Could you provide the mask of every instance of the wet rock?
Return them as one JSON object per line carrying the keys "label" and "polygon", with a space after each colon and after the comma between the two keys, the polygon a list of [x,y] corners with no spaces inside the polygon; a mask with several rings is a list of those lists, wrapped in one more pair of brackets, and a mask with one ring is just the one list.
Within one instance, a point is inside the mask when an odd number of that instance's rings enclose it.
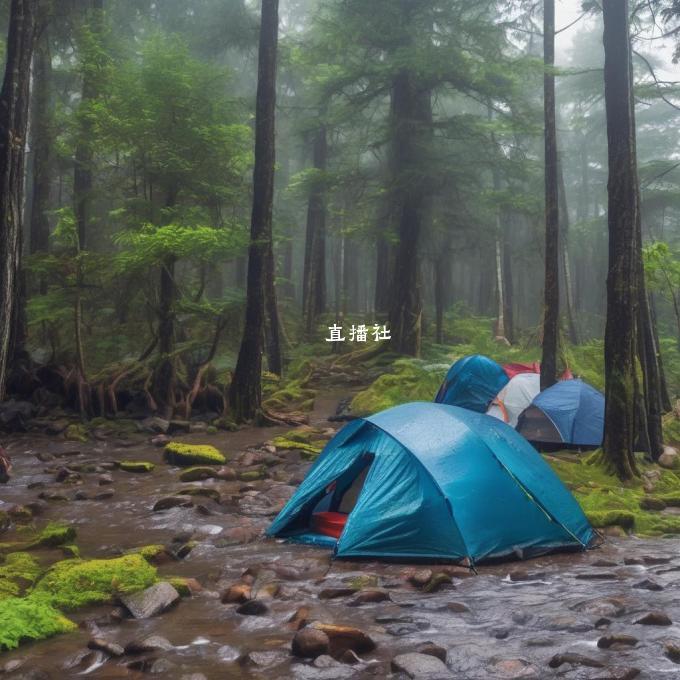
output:
{"label": "wet rock", "polygon": [[297,631],[304,627],[308,621],[310,616],[310,612],[309,608],[304,606],[298,608],[291,617],[287,621],[288,628]]}
{"label": "wet rock", "polygon": [[341,667],[342,663],[336,660],[332,657],[328,655],[321,655],[314,660],[313,665],[316,668],[324,669],[328,668]]}
{"label": "wet rock", "polygon": [[167,434],[170,426],[169,421],[159,417],[148,417],[141,421],[140,428],[144,431],[159,434]]}
{"label": "wet rock", "polygon": [[154,505],[152,509],[155,512],[163,511],[177,507],[193,507],[193,502],[185,496],[174,496],[160,499]]}
{"label": "wet rock", "polygon": [[670,563],[672,558],[657,555],[651,556],[646,555],[642,557],[643,563],[648,566],[653,566],[664,565]]}
{"label": "wet rock", "polygon": [[151,444],[156,447],[161,448],[166,446],[171,440],[170,436],[164,435],[159,435],[151,438]]}
{"label": "wet rock", "polygon": [[532,638],[527,640],[524,644],[528,647],[550,647],[555,645],[555,640],[551,639],[553,638],[540,637],[538,638]]}
{"label": "wet rock", "polygon": [[62,667],[66,670],[70,670],[79,672],[79,674],[87,674],[103,665],[108,657],[102,651],[96,650],[97,651],[80,652],[71,658],[66,660]]}
{"label": "wet rock", "polygon": [[418,653],[433,656],[439,659],[444,663],[446,663],[447,657],[447,650],[444,648],[432,642],[425,642],[418,647],[417,650]]}
{"label": "wet rock", "polygon": [[663,511],[666,507],[666,503],[662,499],[653,497],[645,497],[640,501],[639,506],[642,510],[649,511]]}
{"label": "wet rock", "polygon": [[503,640],[507,639],[512,631],[512,629],[507,627],[497,627],[490,630],[491,634],[495,639],[499,640]]}
{"label": "wet rock", "polygon": [[237,613],[245,616],[265,616],[269,611],[268,607],[262,600],[250,600],[240,605],[236,610]]}
{"label": "wet rock", "polygon": [[358,594],[347,606],[361,606],[365,604],[374,604],[390,600],[389,593],[381,590],[366,590],[358,593]]}
{"label": "wet rock", "polygon": [[596,567],[606,568],[610,568],[618,566],[616,562],[611,560],[601,559],[600,560],[594,561],[591,566]]}
{"label": "wet rock", "polygon": [[374,641],[365,633],[359,629],[352,627],[319,622],[314,622],[310,627],[314,629],[323,631],[329,638],[333,655],[336,656],[342,653],[347,649],[351,649],[358,654],[367,653],[375,649],[376,645]]}
{"label": "wet rock", "polygon": [[215,469],[207,466],[197,466],[195,467],[189,468],[182,471],[179,476],[179,480],[183,482],[192,482],[201,481],[214,478],[218,476],[218,474]]}
{"label": "wet rock", "polygon": [[680,467],[680,455],[675,447],[665,446],[662,454],[659,458],[657,462],[661,467],[668,469],[675,469]]}
{"label": "wet rock", "polygon": [[632,635],[620,634],[612,634],[600,638],[597,643],[598,648],[607,649],[611,648],[616,649],[624,647],[633,647],[638,643],[638,639]]}
{"label": "wet rock", "polygon": [[216,473],[216,477],[222,480],[227,481],[235,481],[238,476],[235,470],[231,467],[224,466],[218,469]]}
{"label": "wet rock", "polygon": [[165,582],[161,582],[140,592],[120,596],[121,601],[130,612],[135,619],[148,619],[165,611],[179,601],[180,596],[176,589],[169,583]]}
{"label": "wet rock", "polygon": [[322,630],[309,627],[305,627],[298,631],[293,638],[291,649],[293,655],[302,658],[316,658],[323,655],[328,655],[330,648],[330,637]]}
{"label": "wet rock", "polygon": [[340,663],[348,665],[355,665],[363,663],[363,660],[352,650],[346,650],[340,657]]}
{"label": "wet rock", "polygon": [[153,652],[156,651],[168,651],[173,649],[173,645],[164,637],[156,635],[152,635],[139,641],[135,640],[128,643],[124,649],[125,654],[129,655],[133,655]]}
{"label": "wet rock", "polygon": [[532,581],[541,580],[545,578],[545,572],[529,572],[522,570],[515,570],[509,574],[510,582],[527,582]]}
{"label": "wet rock", "polygon": [[666,657],[674,663],[680,664],[680,640],[674,640],[668,641],[664,644],[664,653]]}
{"label": "wet rock", "polygon": [[465,605],[459,602],[450,602],[446,604],[445,608],[449,611],[453,613],[470,613],[470,609]]}
{"label": "wet rock", "polygon": [[190,432],[191,423],[188,421],[176,419],[170,421],[169,426],[168,424],[167,434],[171,435],[178,434],[189,434]]}
{"label": "wet rock", "polygon": [[242,604],[251,599],[251,586],[246,584],[234,584],[228,588],[228,590],[223,593],[221,597],[221,602],[224,604]]}
{"label": "wet rock", "polygon": [[566,663],[574,666],[583,666],[595,668],[602,668],[606,665],[599,660],[584,656],[580,654],[567,652],[563,654],[557,654],[552,657],[548,665],[552,668],[558,668]]}
{"label": "wet rock", "polygon": [[84,501],[89,500],[89,496],[86,492],[82,490],[79,490],[74,494],[73,499],[75,501]]}
{"label": "wet rock", "polygon": [[124,655],[124,648],[117,644],[101,638],[93,638],[88,643],[88,647],[89,649],[102,651],[110,656],[117,657]]}
{"label": "wet rock", "polygon": [[433,572],[429,569],[425,569],[417,571],[408,578],[409,582],[413,585],[418,588],[423,588],[430,582],[433,577]]}
{"label": "wet rock", "polygon": [[26,432],[28,423],[35,414],[35,407],[29,402],[12,400],[0,403],[0,430],[9,433]]}
{"label": "wet rock", "polygon": [[239,663],[244,666],[269,667],[282,663],[287,659],[287,655],[280,651],[273,650],[271,651],[252,651],[239,658]]}
{"label": "wet rock", "polygon": [[660,611],[653,611],[636,620],[634,624],[653,626],[672,626],[672,621],[668,615]]}
{"label": "wet rock", "polygon": [[356,592],[355,588],[341,587],[337,587],[333,588],[326,588],[320,591],[318,595],[319,599],[325,600],[330,599],[336,599],[344,597],[348,597],[355,594]]}
{"label": "wet rock", "polygon": [[631,667],[622,667],[617,666],[604,669],[603,671],[597,672],[590,676],[588,680],[632,680],[640,674],[640,669]]}
{"label": "wet rock", "polygon": [[433,656],[415,652],[415,653],[400,654],[392,660],[391,665],[393,671],[405,673],[409,678],[418,679],[453,677],[453,676],[444,663],[439,659]]}
{"label": "wet rock", "polygon": [[99,476],[97,480],[98,481],[98,485],[103,486],[113,484],[113,478],[110,474],[106,473]]}
{"label": "wet rock", "polygon": [[434,575],[423,588],[423,591],[427,593],[435,593],[445,588],[454,588],[451,576],[443,571]]}
{"label": "wet rock", "polygon": [[577,574],[575,578],[579,580],[614,580],[618,579],[618,574],[611,572],[586,572]]}
{"label": "wet rock", "polygon": [[586,601],[579,604],[574,607],[576,611],[584,613],[591,616],[616,618],[624,614],[626,610],[625,602],[618,598],[598,598]]}
{"label": "wet rock", "polygon": [[661,585],[650,579],[646,579],[642,581],[633,585],[632,587],[638,589],[653,591],[657,592],[665,589]]}
{"label": "wet rock", "polygon": [[217,655],[220,660],[224,662],[233,662],[238,660],[242,656],[239,650],[229,645],[222,645],[217,651]]}
{"label": "wet rock", "polygon": [[522,678],[538,678],[538,672],[536,668],[528,662],[522,659],[507,659],[495,662],[490,669],[496,678],[510,678],[513,680],[518,680]]}
{"label": "wet rock", "polygon": [[7,673],[11,673],[17,670],[22,667],[25,663],[27,659],[20,658],[18,659],[14,659],[5,663],[2,668],[3,672]]}
{"label": "wet rock", "polygon": [[114,490],[110,488],[98,493],[93,496],[93,500],[98,501],[102,501],[107,500],[113,497],[115,493]]}

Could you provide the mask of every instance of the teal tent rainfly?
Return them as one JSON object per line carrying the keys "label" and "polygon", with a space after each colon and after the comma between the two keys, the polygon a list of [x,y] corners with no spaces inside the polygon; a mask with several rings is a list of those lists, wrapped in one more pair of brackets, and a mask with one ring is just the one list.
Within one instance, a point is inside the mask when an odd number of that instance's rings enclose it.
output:
{"label": "teal tent rainfly", "polygon": [[298,489],[268,529],[267,535],[331,547],[337,556],[416,560],[446,560],[476,562],[494,557],[525,557],[565,548],[587,549],[595,534],[579,505],[545,461],[516,431],[496,418],[447,405],[419,402],[402,405],[348,424],[329,442]]}
{"label": "teal tent rainfly", "polygon": [[456,406],[484,414],[493,400],[509,381],[508,375],[498,363],[487,357],[480,355],[472,355],[463,358],[454,363],[450,369],[438,393],[435,398],[435,402]]}

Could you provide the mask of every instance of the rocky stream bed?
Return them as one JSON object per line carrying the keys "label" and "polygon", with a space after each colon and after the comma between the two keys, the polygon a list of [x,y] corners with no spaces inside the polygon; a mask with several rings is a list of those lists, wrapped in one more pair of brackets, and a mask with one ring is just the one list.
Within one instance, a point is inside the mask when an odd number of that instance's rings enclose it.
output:
{"label": "rocky stream bed", "polygon": [[[0,488],[0,512],[22,505],[32,508],[38,528],[56,520],[76,529],[79,552],[85,558],[111,558],[144,546],[166,546],[151,551],[160,578],[185,577],[183,598],[164,585],[130,601],[85,607],[67,613],[77,630],[0,654],[0,677],[37,680],[77,677],[108,678],[160,677],[193,680],[239,678],[305,678],[311,680],[370,677],[487,679],[508,678],[630,679],[680,678],[680,539],[646,539],[611,537],[597,550],[480,567],[476,576],[461,566],[332,561],[328,551],[263,539],[261,534],[304,476],[309,464],[305,451],[266,445],[286,430],[271,428],[214,434],[198,433],[172,437],[184,443],[209,443],[228,455],[228,463],[207,480],[166,463],[145,432],[122,438],[104,435],[82,444],[52,436],[16,435],[3,442],[15,462],[12,483]],[[324,438],[332,433],[326,418],[338,400],[332,395],[318,402],[311,423]],[[141,472],[118,464],[129,460],[155,463],[153,470]],[[56,548],[45,548],[46,560]],[[12,540],[12,530],[0,539]]]}

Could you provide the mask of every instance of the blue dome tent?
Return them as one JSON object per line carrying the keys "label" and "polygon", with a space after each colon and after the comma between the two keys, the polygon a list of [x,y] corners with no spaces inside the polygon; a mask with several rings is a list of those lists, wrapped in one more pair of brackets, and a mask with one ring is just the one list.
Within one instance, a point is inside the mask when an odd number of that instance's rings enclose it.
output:
{"label": "blue dome tent", "polygon": [[[495,418],[445,405],[421,402],[406,404],[348,424],[330,441],[299,488],[268,529],[268,535],[332,547],[337,557],[358,557],[468,561],[470,565],[488,558],[507,556],[525,557],[563,548],[586,548],[595,534],[578,504],[541,456],[510,427]],[[329,510],[346,517],[336,539],[314,531],[315,517]]]}
{"label": "blue dome tent", "polygon": [[604,434],[604,418],[605,400],[603,394],[580,379],[561,381],[536,396],[532,403],[521,415],[518,421],[517,431],[529,441],[540,446],[557,447],[573,447],[596,448],[602,445]]}
{"label": "blue dome tent", "polygon": [[473,355],[463,358],[454,363],[450,369],[436,397],[434,402],[456,406],[480,413],[485,413],[493,400],[509,381],[507,374],[501,366],[490,358],[480,355]]}

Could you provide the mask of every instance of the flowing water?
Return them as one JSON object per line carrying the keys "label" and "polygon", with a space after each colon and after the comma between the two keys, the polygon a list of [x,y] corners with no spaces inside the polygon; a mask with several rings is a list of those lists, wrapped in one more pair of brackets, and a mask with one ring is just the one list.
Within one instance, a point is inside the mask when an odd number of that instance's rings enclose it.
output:
{"label": "flowing water", "polygon": [[[32,502],[44,490],[71,496],[77,489],[91,495],[109,487],[115,493],[105,500],[49,501],[41,520],[71,521],[78,531],[77,542],[84,557],[112,556],[136,546],[171,542],[175,536],[192,534],[198,544],[185,559],[159,566],[161,575],[195,577],[205,589],[162,615],[148,620],[110,620],[111,606],[96,607],[70,615],[82,625],[79,632],[24,646],[0,657],[0,675],[16,661],[21,665],[3,678],[67,678],[88,675],[93,678],[149,677],[226,679],[231,678],[319,678],[380,677],[393,674],[390,663],[395,655],[416,650],[423,642],[432,642],[447,650],[448,677],[473,680],[492,678],[633,678],[680,678],[680,667],[665,655],[668,642],[680,645],[680,540],[613,538],[598,550],[481,567],[477,576],[454,569],[452,583],[429,595],[411,585],[408,579],[419,565],[332,561],[328,551],[258,538],[303,475],[308,464],[293,456],[275,469],[275,478],[249,484],[212,480],[192,484],[218,490],[223,501],[195,498],[195,505],[153,513],[153,503],[182,489],[177,469],[161,463],[161,451],[141,438],[128,447],[114,440],[77,444],[53,438],[24,435],[4,442],[15,462],[13,482],[0,489],[0,505]],[[369,635],[378,646],[354,665],[314,664],[291,657],[290,645],[294,632],[287,622],[301,606],[309,609],[308,619],[357,627]],[[152,474],[130,474],[114,469],[112,486],[97,487],[97,474],[82,474],[83,484],[75,487],[55,483],[54,467],[122,459],[148,460],[158,464]],[[130,668],[131,657],[112,657],[86,649],[95,620],[100,636],[123,645],[153,634],[167,638],[174,647]],[[263,616],[241,616],[234,605],[221,604],[220,594],[248,570],[255,576],[254,591],[279,588]],[[181,440],[210,442],[237,460],[238,454],[285,431],[271,428],[209,436],[188,435]],[[347,587],[348,581],[365,583],[389,592],[389,600],[352,607],[354,595],[324,600],[318,594],[332,587]],[[318,402],[312,421],[327,428],[326,416],[333,411],[338,395],[331,395]],[[662,611],[674,622],[670,626],[641,625],[634,622],[651,611]],[[637,638],[604,650],[596,645],[601,637],[620,634]],[[41,463],[36,454],[56,455],[56,459]],[[430,565],[435,574],[443,567]]]}

